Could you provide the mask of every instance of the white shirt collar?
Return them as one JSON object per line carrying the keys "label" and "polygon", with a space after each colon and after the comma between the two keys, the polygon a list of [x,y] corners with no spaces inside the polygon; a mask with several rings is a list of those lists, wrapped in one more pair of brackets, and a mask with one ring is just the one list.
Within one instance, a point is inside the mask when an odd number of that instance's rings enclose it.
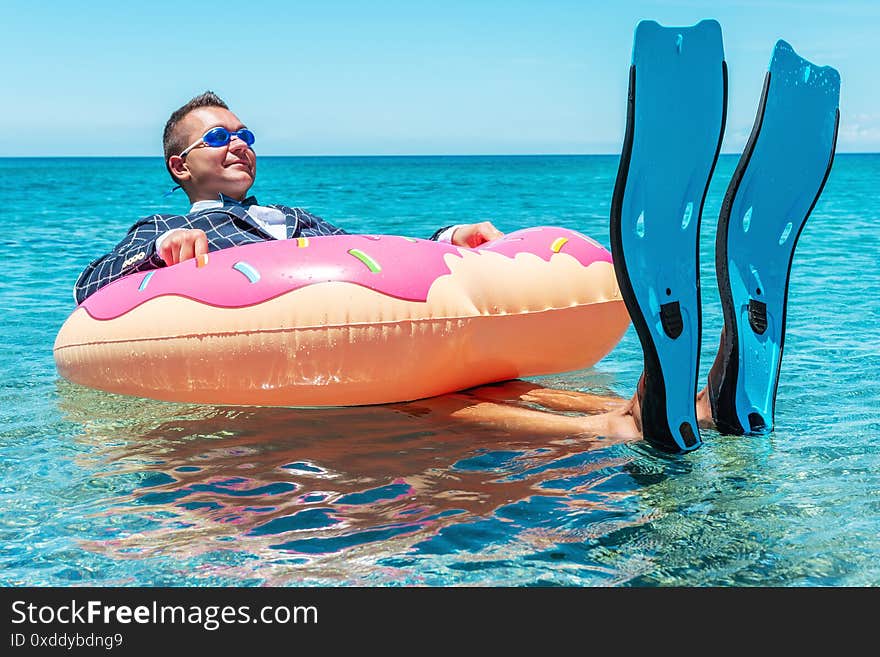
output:
{"label": "white shirt collar", "polygon": [[249,207],[256,204],[256,199],[252,196],[246,198],[242,201],[229,197],[221,192],[216,199],[202,200],[195,202],[190,209],[190,213],[196,212],[209,209],[215,209],[228,204],[240,204]]}
{"label": "white shirt collar", "polygon": [[190,213],[193,213],[205,210],[219,208],[223,206],[223,202],[217,198],[212,200],[203,200],[195,202],[190,209]]}
{"label": "white shirt collar", "polygon": [[[252,204],[245,207],[249,215],[260,223],[265,225],[284,224],[286,220],[283,212],[275,208],[268,207],[255,204]],[[220,194],[217,199],[201,200],[193,203],[189,212],[190,214],[206,210],[222,208],[229,203],[237,203],[235,200]]]}

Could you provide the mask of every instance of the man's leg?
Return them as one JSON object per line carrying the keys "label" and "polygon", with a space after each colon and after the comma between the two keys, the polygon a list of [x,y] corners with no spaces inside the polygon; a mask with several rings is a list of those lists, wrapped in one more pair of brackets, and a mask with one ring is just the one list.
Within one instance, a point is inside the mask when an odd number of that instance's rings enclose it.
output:
{"label": "man's leg", "polygon": [[[624,440],[637,440],[643,438],[639,395],[635,393],[631,399],[543,387],[526,381],[515,380],[496,384],[482,386],[448,396],[449,402],[460,404],[450,415],[476,423],[522,429],[545,434],[568,434],[591,435]],[[695,399],[697,421],[701,428],[715,428],[706,391],[704,388]],[[567,416],[552,412],[584,412],[587,416]],[[471,402],[462,405],[463,399]]]}
{"label": "man's leg", "polygon": [[575,391],[542,387],[537,384],[521,380],[513,380],[500,383],[481,386],[465,391],[476,399],[487,401],[497,401],[509,404],[517,404],[527,408],[532,408],[536,405],[558,411],[572,411],[590,414],[596,414],[622,410],[629,404],[629,400],[618,396],[597,395]]}
{"label": "man's leg", "polygon": [[[394,406],[404,410],[420,409],[424,415],[438,421],[453,421],[487,429],[504,431],[527,438],[567,438],[576,436],[582,440],[601,439],[602,443],[641,439],[642,435],[638,424],[633,415],[633,400],[618,398],[595,397],[582,393],[543,388],[523,381],[513,381],[495,385],[486,386]],[[588,413],[584,415],[570,415],[573,410]],[[596,407],[611,410],[595,411]]]}

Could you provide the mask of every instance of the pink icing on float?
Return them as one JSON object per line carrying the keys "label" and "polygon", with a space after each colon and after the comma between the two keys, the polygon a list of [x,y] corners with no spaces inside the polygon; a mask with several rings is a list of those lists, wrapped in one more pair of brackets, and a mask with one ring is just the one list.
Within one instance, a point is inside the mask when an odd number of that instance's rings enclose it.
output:
{"label": "pink icing on float", "polygon": [[166,268],[131,274],[99,290],[74,311],[59,331],[54,350],[59,374],[72,381],[108,391],[174,401],[232,404],[329,406],[395,402],[427,397],[494,381],[589,367],[608,353],[620,339],[630,323],[617,287],[609,252],[591,238],[563,228],[541,227],[517,231],[474,249],[398,236],[351,235],[274,241],[218,251]]}
{"label": "pink icing on float", "polygon": [[[214,306],[239,308],[264,302],[285,293],[320,282],[341,281],[356,284],[394,298],[412,301],[426,301],[431,285],[440,277],[451,273],[443,256],[461,257],[463,249],[449,244],[396,236],[346,235],[260,243],[210,253],[200,262],[189,260],[173,267],[134,274],[118,280],[85,301],[82,306],[93,318],[102,320],[115,318],[159,296],[173,294]],[[564,229],[548,227],[518,231],[472,250],[495,252],[512,258],[521,253],[530,253],[548,261],[554,253],[553,246],[562,239],[562,251],[574,257],[584,266],[600,261],[611,262],[610,253],[588,237]]]}

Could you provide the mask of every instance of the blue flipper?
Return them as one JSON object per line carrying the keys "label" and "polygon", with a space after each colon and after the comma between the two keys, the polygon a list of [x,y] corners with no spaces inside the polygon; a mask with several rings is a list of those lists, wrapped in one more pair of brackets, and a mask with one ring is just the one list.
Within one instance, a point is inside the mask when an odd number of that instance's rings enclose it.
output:
{"label": "blue flipper", "polygon": [[727,79],[720,26],[715,20],[705,20],[692,27],[666,28],[652,21],[641,21],[636,29],[629,86],[626,134],[611,209],[611,247],[618,283],[644,352],[644,373],[639,385],[642,431],[646,440],[664,450],[677,452],[694,450],[701,444],[695,406],[701,335],[701,307],[698,258],[699,227],[707,188],[718,157],[726,117]]}
{"label": "blue flipper", "polygon": [[831,168],[837,136],[840,76],[832,67],[821,68],[798,56],[789,44],[781,40],[775,46],[752,133],[731,180],[720,212],[716,244],[716,271],[725,320],[719,352],[709,374],[708,388],[713,417],[722,434],[768,433],[774,426],[775,401],[784,343],[789,278],[795,247],[806,221],[820,195]]}

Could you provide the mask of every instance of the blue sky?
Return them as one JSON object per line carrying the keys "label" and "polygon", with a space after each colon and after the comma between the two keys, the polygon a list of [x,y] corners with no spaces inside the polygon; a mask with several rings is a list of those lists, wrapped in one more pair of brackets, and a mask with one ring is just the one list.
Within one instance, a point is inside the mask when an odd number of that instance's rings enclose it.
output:
{"label": "blue sky", "polygon": [[842,77],[839,152],[880,152],[880,94],[874,70],[880,51],[880,3],[875,0],[710,2],[553,0],[335,1],[167,2],[131,3],[95,1],[87,3],[2,0],[0,14],[4,90],[0,118],[6,129],[0,156],[89,155],[161,155],[161,131],[170,112],[203,89],[215,90],[257,135],[257,152],[270,155],[556,153],[619,153],[624,129],[627,78],[634,29],[640,19],[654,19],[665,25],[690,25],[705,17],[721,22],[729,74],[728,124],[722,151],[740,152],[750,131],[773,44],[782,37],[815,64],[836,66]]}

